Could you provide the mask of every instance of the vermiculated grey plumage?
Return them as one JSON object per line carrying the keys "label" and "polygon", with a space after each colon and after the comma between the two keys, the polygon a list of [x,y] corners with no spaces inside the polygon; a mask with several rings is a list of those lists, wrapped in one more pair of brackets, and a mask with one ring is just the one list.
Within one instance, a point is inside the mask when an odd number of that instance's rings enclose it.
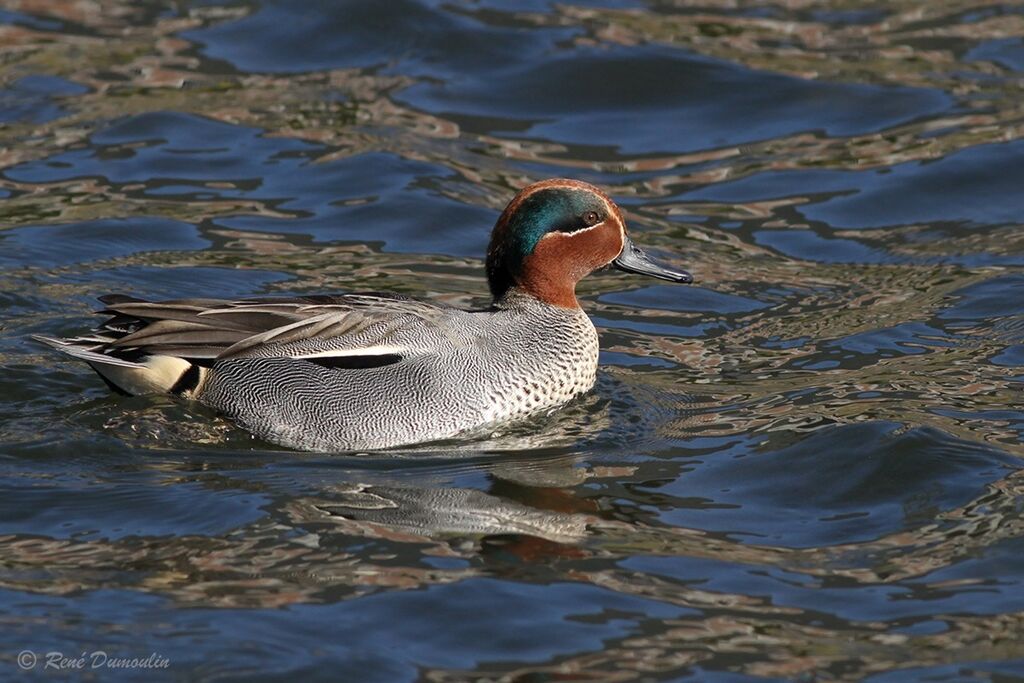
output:
{"label": "vermiculated grey plumage", "polygon": [[104,299],[111,318],[93,334],[62,342],[61,351],[104,355],[112,361],[174,357],[204,368],[188,376],[176,367],[164,390],[175,389],[217,410],[261,438],[298,449],[323,451],[377,449],[448,438],[555,407],[593,387],[598,355],[597,333],[583,310],[554,307],[519,292],[511,292],[491,310],[466,311],[407,298],[370,294],[228,301],[204,299],[153,303],[120,297]]}
{"label": "vermiculated grey plumage", "polygon": [[[465,432],[555,407],[594,386],[599,342],[593,325],[581,310],[557,309],[526,296],[512,297],[495,311],[471,312],[445,308],[424,309],[418,301],[414,317],[395,312],[395,318],[361,330],[353,344],[379,337],[379,344],[402,349],[400,361],[379,367],[352,369],[325,368],[309,360],[275,357],[266,352],[217,361],[195,398],[221,411],[252,433],[271,441],[306,450],[376,449],[453,437]],[[338,348],[342,340],[328,337],[311,348]]]}

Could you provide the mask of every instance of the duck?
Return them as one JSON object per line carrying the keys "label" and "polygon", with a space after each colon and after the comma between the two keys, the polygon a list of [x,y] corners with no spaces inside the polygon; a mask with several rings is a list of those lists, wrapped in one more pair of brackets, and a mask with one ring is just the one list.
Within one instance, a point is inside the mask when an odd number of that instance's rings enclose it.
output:
{"label": "duck", "polygon": [[484,309],[470,310],[395,294],[373,292],[232,300],[200,298],[151,301],[121,294],[99,296],[107,320],[90,332],[73,338],[35,337],[38,341],[87,364],[116,392],[129,395],[167,394],[208,406],[256,437],[287,448],[320,452],[384,450],[493,432],[502,425],[557,408],[594,388],[599,347],[597,330],[575,297],[577,282],[608,264],[626,272],[677,283],[692,283],[692,275],[655,261],[633,243],[618,205],[598,187],[578,180],[558,178],[532,183],[517,193],[501,213],[491,233],[485,268],[493,303]]}

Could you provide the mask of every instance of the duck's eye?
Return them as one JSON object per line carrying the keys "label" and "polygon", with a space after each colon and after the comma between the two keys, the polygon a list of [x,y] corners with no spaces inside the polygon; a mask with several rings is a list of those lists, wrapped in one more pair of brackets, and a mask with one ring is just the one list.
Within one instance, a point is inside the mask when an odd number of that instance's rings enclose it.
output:
{"label": "duck's eye", "polygon": [[596,224],[600,221],[600,217],[598,213],[593,211],[590,211],[585,213],[582,217],[583,221],[587,227],[592,226]]}

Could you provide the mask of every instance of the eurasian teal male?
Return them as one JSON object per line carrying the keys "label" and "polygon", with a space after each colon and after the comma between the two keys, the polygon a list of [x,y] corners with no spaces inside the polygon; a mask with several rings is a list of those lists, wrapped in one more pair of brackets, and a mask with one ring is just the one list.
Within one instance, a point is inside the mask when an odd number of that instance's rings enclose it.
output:
{"label": "eurasian teal male", "polygon": [[594,186],[574,180],[554,179],[529,185],[514,197],[495,223],[485,265],[494,303],[485,310],[463,310],[395,295],[356,294],[239,300],[192,299],[152,302],[121,295],[100,297],[110,318],[91,334],[71,339],[37,338],[91,366],[114,390],[129,394],[170,393],[208,405],[259,437],[292,448],[322,451],[380,449],[454,437],[555,407],[593,388],[598,360],[598,335],[575,297],[576,282],[604,265],[673,282],[692,282],[691,275],[653,263],[627,236],[621,212],[610,198]]}

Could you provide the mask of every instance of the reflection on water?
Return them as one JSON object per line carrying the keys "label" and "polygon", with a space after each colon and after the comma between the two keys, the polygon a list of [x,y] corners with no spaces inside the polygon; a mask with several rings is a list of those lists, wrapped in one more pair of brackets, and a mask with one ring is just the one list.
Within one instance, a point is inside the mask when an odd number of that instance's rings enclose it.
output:
{"label": "reflection on water", "polygon": [[[1018,463],[1024,452],[1024,232],[1020,224],[1024,11],[1000,2],[760,4],[680,1],[315,3],[11,0],[0,13],[0,465],[0,667],[13,672],[21,649],[167,656],[176,676],[191,679],[347,676],[350,680],[748,680],[1007,680],[1024,675],[1024,483]],[[693,269],[699,286],[678,290],[604,272],[582,283],[581,298],[602,332],[602,371],[596,391],[559,411],[475,441],[434,444],[387,454],[296,455],[256,441],[201,407],[166,399],[113,397],[92,375],[27,342],[29,334],[62,335],[83,327],[99,293],[128,290],[151,298],[374,289],[426,295],[460,306],[488,300],[481,265],[488,229],[515,188],[549,176],[573,176],[608,187],[652,252]]]}

